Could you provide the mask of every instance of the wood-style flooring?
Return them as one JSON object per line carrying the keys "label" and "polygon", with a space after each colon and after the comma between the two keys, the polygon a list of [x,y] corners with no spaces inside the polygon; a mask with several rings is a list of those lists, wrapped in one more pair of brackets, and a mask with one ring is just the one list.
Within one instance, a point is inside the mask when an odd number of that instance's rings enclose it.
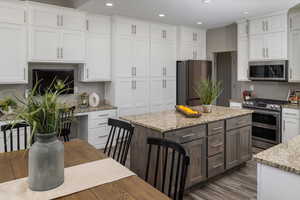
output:
{"label": "wood-style flooring", "polygon": [[[197,185],[189,189],[184,196],[184,200],[256,200],[257,194],[257,180],[256,163],[253,159],[244,165],[232,171],[225,174],[220,177],[210,181],[204,185]],[[126,165],[129,169],[130,165],[129,158],[130,154],[129,153]],[[261,151],[260,149],[253,149],[253,155]]]}

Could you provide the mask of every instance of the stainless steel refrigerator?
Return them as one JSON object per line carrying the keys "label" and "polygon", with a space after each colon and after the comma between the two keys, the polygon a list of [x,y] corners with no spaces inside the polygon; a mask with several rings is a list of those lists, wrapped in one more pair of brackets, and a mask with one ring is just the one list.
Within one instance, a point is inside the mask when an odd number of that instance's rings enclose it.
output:
{"label": "stainless steel refrigerator", "polygon": [[200,80],[204,80],[211,79],[212,73],[212,62],[210,61],[196,60],[189,60],[187,61],[178,61],[177,64],[177,105],[186,105],[193,106],[200,105],[200,100],[197,96],[194,90],[194,89],[199,82]]}

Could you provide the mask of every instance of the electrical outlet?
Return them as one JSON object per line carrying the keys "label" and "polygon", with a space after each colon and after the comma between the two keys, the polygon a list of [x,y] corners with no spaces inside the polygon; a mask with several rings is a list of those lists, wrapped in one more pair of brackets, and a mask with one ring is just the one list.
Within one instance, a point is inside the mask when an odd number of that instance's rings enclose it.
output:
{"label": "electrical outlet", "polygon": [[78,92],[78,87],[76,85],[74,88],[74,94],[77,94]]}

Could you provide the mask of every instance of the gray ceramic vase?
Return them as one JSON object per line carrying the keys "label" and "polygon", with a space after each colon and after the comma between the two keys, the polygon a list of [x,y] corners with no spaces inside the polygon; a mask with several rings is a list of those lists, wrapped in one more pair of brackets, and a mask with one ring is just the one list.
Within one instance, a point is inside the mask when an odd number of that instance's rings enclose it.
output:
{"label": "gray ceramic vase", "polygon": [[63,184],[64,180],[64,146],[62,142],[58,140],[56,132],[51,134],[36,134],[36,140],[32,147],[30,148],[29,153],[28,165],[29,174],[28,178],[29,188],[33,191],[45,191],[53,189]]}

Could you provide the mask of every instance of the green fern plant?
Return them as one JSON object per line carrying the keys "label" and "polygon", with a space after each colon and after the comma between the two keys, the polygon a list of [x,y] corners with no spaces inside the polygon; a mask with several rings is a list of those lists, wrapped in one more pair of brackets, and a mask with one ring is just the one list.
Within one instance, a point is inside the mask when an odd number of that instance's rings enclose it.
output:
{"label": "green fern plant", "polygon": [[218,81],[208,80],[201,80],[194,88],[194,90],[197,95],[200,99],[201,104],[204,105],[210,105],[219,97],[223,90],[222,85],[222,83]]}
{"label": "green fern plant", "polygon": [[42,134],[47,134],[56,132],[58,130],[59,122],[59,113],[62,106],[58,101],[58,97],[65,91],[66,91],[64,82],[54,79],[50,86],[43,95],[39,95],[39,86],[42,81],[38,81],[34,87],[29,93],[27,98],[23,100],[19,98],[17,98],[22,105],[22,109],[18,111],[16,121],[24,121],[32,127],[32,133],[31,138],[37,133]]}

